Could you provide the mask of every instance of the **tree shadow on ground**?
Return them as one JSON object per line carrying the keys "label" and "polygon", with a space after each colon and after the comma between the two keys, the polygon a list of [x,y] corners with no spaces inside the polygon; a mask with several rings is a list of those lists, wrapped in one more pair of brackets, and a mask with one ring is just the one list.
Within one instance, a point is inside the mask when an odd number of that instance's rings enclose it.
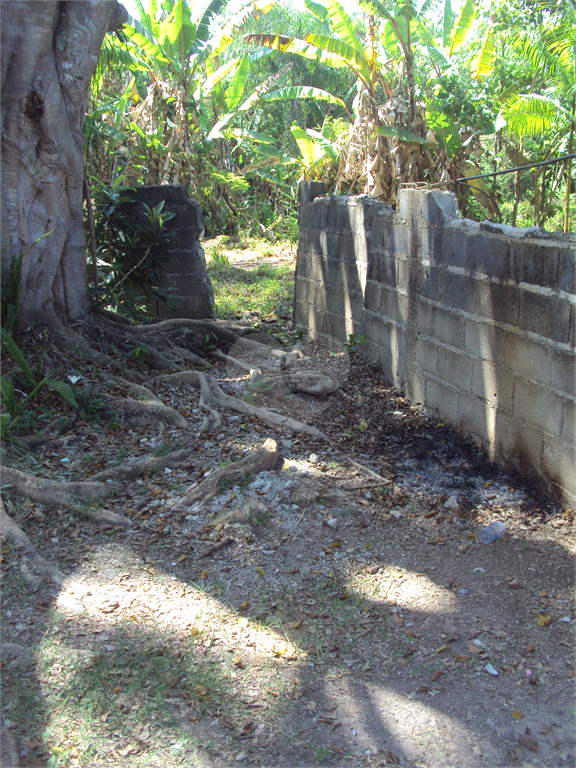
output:
{"label": "tree shadow on ground", "polygon": [[[201,765],[219,768],[237,760],[263,766],[354,765],[493,765],[526,764],[517,736],[555,722],[566,737],[568,695],[562,676],[570,653],[571,627],[557,621],[539,628],[535,613],[547,614],[550,595],[568,602],[573,572],[569,551],[550,539],[519,533],[488,547],[473,545],[464,555],[451,540],[430,546],[426,521],[414,516],[406,526],[387,527],[358,510],[348,531],[340,536],[358,549],[342,558],[320,514],[311,510],[307,537],[293,538],[270,554],[239,563],[233,546],[212,556],[209,575],[199,583],[192,567],[174,566],[169,553],[157,557],[155,567],[142,563],[147,544],[124,532],[97,537],[88,563],[109,577],[79,590],[63,587],[49,611],[39,611],[45,629],[29,673],[5,665],[5,717],[12,720],[25,750],[48,758],[43,741],[52,747],[51,765]],[[551,761],[556,756],[540,738],[539,760]],[[22,592],[9,571],[7,600]],[[257,588],[251,579],[259,562],[267,574]],[[526,664],[539,680],[537,686],[526,683]],[[297,569],[302,551],[308,551],[307,569]],[[524,589],[509,589],[511,578],[520,579]],[[484,670],[488,663],[500,674],[494,678]],[[511,711],[518,710],[525,718],[516,723]],[[74,579],[87,571],[80,566],[71,575]]]}

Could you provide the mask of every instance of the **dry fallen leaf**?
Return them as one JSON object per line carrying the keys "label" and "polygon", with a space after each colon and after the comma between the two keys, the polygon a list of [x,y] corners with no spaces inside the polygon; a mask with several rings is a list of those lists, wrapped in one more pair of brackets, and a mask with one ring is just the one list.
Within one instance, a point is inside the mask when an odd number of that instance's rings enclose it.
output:
{"label": "dry fallen leaf", "polygon": [[209,576],[208,572],[204,569],[201,573],[199,578],[202,580],[205,580]]}
{"label": "dry fallen leaf", "polygon": [[555,618],[545,615],[541,614],[537,614],[537,625],[542,627],[547,626],[553,622]]}
{"label": "dry fallen leaf", "polygon": [[420,686],[416,689],[416,693],[428,692],[429,691],[433,689],[429,688],[431,687],[425,684]]}
{"label": "dry fallen leaf", "polygon": [[404,623],[404,619],[397,615],[398,614],[393,614],[393,621],[398,624],[400,624],[400,625]]}
{"label": "dry fallen leaf", "polygon": [[448,649],[449,645],[445,644],[436,649],[435,653],[439,653],[443,651]]}
{"label": "dry fallen leaf", "polygon": [[301,619],[297,621],[296,621],[293,626],[294,629],[300,629],[302,626],[303,620]]}
{"label": "dry fallen leaf", "polygon": [[419,637],[418,635],[409,630],[405,630],[405,634],[410,637],[415,639]]}
{"label": "dry fallen leaf", "polygon": [[467,647],[469,652],[473,654],[478,654],[482,652],[483,648],[480,646],[474,643],[470,643]]}
{"label": "dry fallen leaf", "polygon": [[524,734],[520,734],[518,739],[523,746],[527,749],[534,752],[538,751],[538,745],[537,741]]}
{"label": "dry fallen leaf", "polygon": [[208,689],[200,685],[196,685],[193,689],[194,693],[199,697],[205,697],[208,693]]}
{"label": "dry fallen leaf", "polygon": [[245,617],[239,617],[238,619],[238,623],[243,629],[247,628],[248,624],[248,619]]}
{"label": "dry fallen leaf", "polygon": [[265,578],[265,573],[263,569],[259,567],[256,567],[256,572],[259,573],[262,578]]}
{"label": "dry fallen leaf", "polygon": [[453,657],[456,662],[464,663],[470,661],[472,657],[470,656],[455,654],[453,654]]}
{"label": "dry fallen leaf", "polygon": [[79,535],[81,530],[80,527],[76,527],[70,531],[69,536],[71,538],[75,538]]}
{"label": "dry fallen leaf", "polygon": [[520,720],[524,718],[524,714],[523,716],[518,710],[512,710],[511,713],[512,717],[516,720]]}
{"label": "dry fallen leaf", "polygon": [[436,670],[432,675],[431,680],[434,681],[435,681],[444,673],[440,670]]}
{"label": "dry fallen leaf", "polygon": [[531,644],[527,646],[526,651],[527,653],[531,653],[535,651],[535,646],[532,644]]}
{"label": "dry fallen leaf", "polygon": [[243,662],[241,657],[237,655],[233,658],[233,665],[238,668],[243,668]]}
{"label": "dry fallen leaf", "polygon": [[191,636],[194,637],[198,635],[199,634],[199,630],[197,627],[193,627],[191,630]]}
{"label": "dry fallen leaf", "polygon": [[246,610],[249,606],[249,600],[247,600],[245,601],[239,605],[239,608],[242,610]]}
{"label": "dry fallen leaf", "polygon": [[182,555],[177,559],[177,563],[181,563],[182,562],[189,557],[187,556],[189,555]]}

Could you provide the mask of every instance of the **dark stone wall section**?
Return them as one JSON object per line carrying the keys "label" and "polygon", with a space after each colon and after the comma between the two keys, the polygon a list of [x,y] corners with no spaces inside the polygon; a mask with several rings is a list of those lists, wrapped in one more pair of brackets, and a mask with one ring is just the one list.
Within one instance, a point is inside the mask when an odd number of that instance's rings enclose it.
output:
{"label": "dark stone wall section", "polygon": [[[200,241],[204,229],[201,207],[194,199],[190,198],[186,186],[160,185],[136,188],[136,199],[152,208],[164,200],[164,210],[174,213],[174,218],[167,222],[166,229],[171,235],[166,253],[166,268],[159,279],[159,288],[167,294],[168,302],[159,302],[160,317],[165,318],[212,318],[214,300],[212,288],[206,269],[205,257]],[[145,217],[145,209],[140,205],[135,205],[133,215],[136,219]]]}

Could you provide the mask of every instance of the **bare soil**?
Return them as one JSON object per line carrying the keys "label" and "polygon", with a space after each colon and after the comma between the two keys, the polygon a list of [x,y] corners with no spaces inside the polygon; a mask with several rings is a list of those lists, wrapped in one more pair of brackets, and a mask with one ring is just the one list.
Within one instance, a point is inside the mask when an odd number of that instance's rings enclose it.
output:
{"label": "bare soil", "polygon": [[[289,400],[288,410],[304,413],[330,438],[330,443],[276,429],[249,417],[225,412],[220,432],[200,437],[199,391],[165,384],[153,391],[188,419],[186,429],[130,428],[118,423],[86,419],[33,454],[12,449],[3,458],[14,467],[54,479],[88,480],[101,469],[190,446],[196,450],[179,465],[126,483],[105,508],[132,518],[130,529],[102,525],[5,494],[7,509],[45,557],[71,577],[60,589],[46,583],[33,593],[20,576],[18,549],[6,542],[2,549],[2,721],[5,746],[15,737],[21,766],[229,766],[233,764],[293,768],[312,766],[574,766],[576,751],[574,739],[574,515],[539,497],[524,481],[488,462],[475,446],[428,416],[387,385],[376,365],[352,353],[349,373],[339,392],[319,399],[300,394]],[[257,449],[268,436],[277,440],[284,460],[278,468],[224,489],[210,505],[177,511],[186,492],[210,471]],[[506,535],[489,545],[478,543],[477,532],[495,518],[506,523]],[[222,387],[236,394],[223,364],[217,371]],[[230,522],[213,526],[228,511]],[[216,543],[233,540],[209,553]]]}

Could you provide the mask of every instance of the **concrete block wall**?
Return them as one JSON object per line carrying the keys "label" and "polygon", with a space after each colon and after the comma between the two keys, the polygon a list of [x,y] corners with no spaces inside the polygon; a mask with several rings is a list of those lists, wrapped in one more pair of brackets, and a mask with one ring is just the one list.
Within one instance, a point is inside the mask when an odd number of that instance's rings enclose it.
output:
{"label": "concrete block wall", "polygon": [[[136,200],[153,208],[164,200],[164,210],[174,214],[174,218],[166,223],[166,229],[170,234],[169,244],[166,249],[164,269],[158,278],[158,288],[167,295],[167,302],[158,301],[159,316],[163,318],[203,318],[212,317],[214,300],[212,288],[206,269],[205,256],[199,239],[204,230],[201,207],[194,199],[190,198],[186,186],[157,185],[136,188],[135,193]],[[136,219],[145,217],[145,209],[137,203],[132,205],[132,216]]]}
{"label": "concrete block wall", "polygon": [[326,197],[319,183],[304,182],[300,190],[300,234],[297,259],[295,317],[297,327],[345,341],[350,333],[366,333],[366,354],[379,361],[388,381],[484,446],[490,457],[530,478],[539,488],[568,507],[576,507],[576,235],[550,235],[536,228],[522,229],[462,219],[453,193],[406,189],[399,194],[398,212],[369,197]]}

